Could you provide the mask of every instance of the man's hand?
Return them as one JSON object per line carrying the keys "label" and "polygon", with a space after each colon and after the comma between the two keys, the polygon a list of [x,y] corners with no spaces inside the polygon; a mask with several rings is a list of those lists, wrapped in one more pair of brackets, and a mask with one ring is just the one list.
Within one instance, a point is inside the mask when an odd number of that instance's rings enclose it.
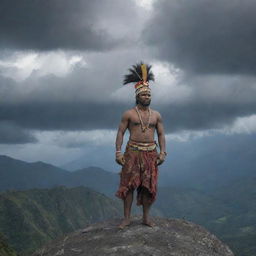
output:
{"label": "man's hand", "polygon": [[118,153],[117,155],[116,153],[116,161],[119,165],[123,166],[125,163],[124,157],[122,153]]}
{"label": "man's hand", "polygon": [[158,155],[157,160],[157,165],[161,165],[165,160],[165,158],[166,154],[164,152],[160,152]]}

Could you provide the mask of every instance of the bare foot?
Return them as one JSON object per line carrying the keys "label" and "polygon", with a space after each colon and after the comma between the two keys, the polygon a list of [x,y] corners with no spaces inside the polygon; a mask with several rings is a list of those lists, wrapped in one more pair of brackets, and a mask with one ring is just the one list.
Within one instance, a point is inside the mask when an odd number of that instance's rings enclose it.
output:
{"label": "bare foot", "polygon": [[119,226],[118,227],[118,228],[123,229],[127,226],[131,225],[130,224],[130,219],[123,219],[123,220]]}
{"label": "bare foot", "polygon": [[156,224],[153,222],[149,220],[144,220],[143,219],[142,224],[153,228],[153,226],[154,228]]}

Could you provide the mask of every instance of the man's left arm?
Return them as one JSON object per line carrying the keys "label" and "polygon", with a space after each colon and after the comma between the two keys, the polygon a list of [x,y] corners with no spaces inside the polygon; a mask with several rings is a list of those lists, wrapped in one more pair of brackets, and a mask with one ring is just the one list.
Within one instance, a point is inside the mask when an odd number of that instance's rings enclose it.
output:
{"label": "man's left arm", "polygon": [[165,160],[166,154],[167,156],[166,149],[166,145],[164,129],[162,118],[160,114],[161,113],[157,113],[157,123],[156,127],[158,138],[159,148],[160,146],[160,152],[158,156],[158,165],[161,165]]}

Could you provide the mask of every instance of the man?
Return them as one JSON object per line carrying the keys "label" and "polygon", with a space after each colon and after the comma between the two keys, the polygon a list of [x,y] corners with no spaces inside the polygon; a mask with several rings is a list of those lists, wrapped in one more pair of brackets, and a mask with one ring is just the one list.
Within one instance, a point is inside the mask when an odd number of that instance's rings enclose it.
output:
{"label": "man", "polygon": [[[122,170],[120,176],[120,185],[116,195],[124,201],[124,218],[119,227],[124,228],[130,224],[130,216],[134,190],[137,189],[137,205],[143,205],[143,218],[142,223],[153,228],[154,224],[149,218],[149,210],[156,197],[158,170],[157,166],[161,164],[165,161],[166,151],[166,147],[164,131],[161,115],[157,111],[153,110],[149,107],[151,102],[151,91],[149,87],[149,80],[154,80],[153,74],[150,70],[151,67],[142,63],[133,66],[130,70],[131,73],[125,76],[124,84],[135,82],[136,106],[124,113],[117,133],[116,142],[116,162],[122,166]],[[123,141],[123,136],[128,128],[130,135],[124,155],[122,153],[121,148]],[[155,130],[157,133],[160,152],[158,155],[156,148],[157,145],[154,139]]]}

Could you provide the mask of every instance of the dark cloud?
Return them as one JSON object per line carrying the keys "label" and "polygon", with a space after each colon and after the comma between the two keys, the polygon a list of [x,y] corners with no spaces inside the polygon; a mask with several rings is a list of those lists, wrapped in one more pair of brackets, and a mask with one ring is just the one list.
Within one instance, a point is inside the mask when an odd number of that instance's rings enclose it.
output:
{"label": "dark cloud", "polygon": [[111,103],[105,104],[85,102],[68,102],[64,103],[58,102],[48,102],[46,101],[42,103],[34,102],[19,103],[19,104],[1,105],[0,116],[0,120],[8,119],[27,129],[48,130],[90,130],[94,129],[117,128],[119,119],[121,118],[121,113],[122,109],[119,104],[115,104]]}
{"label": "dark cloud", "polygon": [[[111,102],[100,103],[92,102],[51,102],[45,101],[40,103],[31,101],[13,104],[1,104],[0,117],[1,120],[9,119],[25,129],[48,130],[68,130],[72,131],[81,130],[106,129],[117,129],[118,125],[120,121],[122,112],[129,108],[133,108],[133,104],[126,104]],[[256,112],[256,103],[240,104],[234,102],[218,104],[211,102],[198,101],[190,102],[186,104],[165,104],[167,105],[152,104],[152,108],[157,109],[162,114],[166,132],[170,132],[184,130],[204,130],[223,127],[225,125],[231,124],[237,117],[249,115]]]}
{"label": "dark cloud", "polygon": [[[117,61],[107,67],[101,58],[91,63],[91,67],[76,67],[64,77],[59,77],[52,75],[37,77],[36,72],[22,82],[16,82],[11,79],[0,77],[0,120],[4,121],[8,120],[24,130],[46,130],[50,131],[59,130],[71,131],[101,129],[117,129],[122,114],[125,110],[134,106],[135,100],[130,94],[128,102],[124,100],[118,101],[115,97],[110,97],[111,93],[121,87],[122,75],[128,65]],[[231,123],[238,117],[247,116],[256,113],[256,102],[255,77],[231,76],[193,76],[189,82],[186,76],[180,83],[188,83],[185,87],[194,89],[181,101],[174,101],[170,100],[163,102],[161,96],[152,94],[152,108],[158,110],[163,116],[166,132],[171,132],[183,130],[204,130],[222,127]],[[165,95],[172,94],[172,88],[165,91]],[[115,73],[120,75],[115,77]]]}
{"label": "dark cloud", "polygon": [[175,0],[171,1],[165,0],[156,1],[154,14],[147,25],[143,34],[143,38],[146,44],[156,47],[159,59],[168,61],[187,71],[199,73],[235,73],[254,74],[256,70],[256,20],[255,16],[256,2],[252,0],[244,0],[246,1],[235,0],[231,1],[227,0],[193,0],[195,1]]}
{"label": "dark cloud", "polygon": [[233,123],[237,117],[245,116],[254,114],[256,110],[256,104],[219,104],[200,102],[198,101],[191,104],[183,105],[171,105],[163,107],[158,108],[162,114],[166,129],[167,132],[176,132],[184,130],[198,130],[219,129],[223,128],[225,125],[229,125]]}
{"label": "dark cloud", "polygon": [[3,144],[19,144],[30,143],[34,143],[37,141],[35,137],[28,131],[16,125],[15,123],[7,121],[0,121],[0,143]]}
{"label": "dark cloud", "polygon": [[97,61],[91,65],[97,67],[77,67],[63,77],[59,77],[54,75],[47,75],[39,78],[36,71],[28,78],[23,81],[15,81],[9,78],[0,77],[0,121],[8,120],[25,129],[46,130],[86,130],[110,128],[117,128],[118,123],[121,116],[122,109],[119,103],[112,102],[109,98],[110,93],[119,87],[118,83],[121,77],[114,77],[109,65],[109,69],[105,67],[105,63],[100,63]]}
{"label": "dark cloud", "polygon": [[[102,50],[111,48],[118,45],[123,41],[119,38],[114,38],[110,35],[108,27],[112,26],[113,17],[121,17],[120,8],[122,7],[120,1],[114,0],[101,1],[101,0],[88,1],[80,0],[73,1],[65,0],[28,0],[24,1],[14,0],[2,0],[0,14],[1,18],[0,25],[0,48],[12,48],[24,50],[28,49],[37,50],[69,49],[92,50]],[[128,18],[126,12],[130,12],[135,14],[134,9],[134,4],[123,3],[122,13],[125,20]],[[109,20],[111,21],[108,25]]]}

